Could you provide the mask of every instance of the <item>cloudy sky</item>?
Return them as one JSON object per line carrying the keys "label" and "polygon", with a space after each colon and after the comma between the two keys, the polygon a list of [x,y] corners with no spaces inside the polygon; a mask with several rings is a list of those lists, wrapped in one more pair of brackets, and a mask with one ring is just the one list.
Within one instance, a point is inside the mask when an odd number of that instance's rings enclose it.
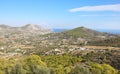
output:
{"label": "cloudy sky", "polygon": [[120,0],[0,0],[0,24],[4,24],[14,26],[21,26],[27,24],[36,24],[41,25],[46,27],[55,28],[61,28],[68,29],[83,26],[94,29],[116,29],[120,30]]}

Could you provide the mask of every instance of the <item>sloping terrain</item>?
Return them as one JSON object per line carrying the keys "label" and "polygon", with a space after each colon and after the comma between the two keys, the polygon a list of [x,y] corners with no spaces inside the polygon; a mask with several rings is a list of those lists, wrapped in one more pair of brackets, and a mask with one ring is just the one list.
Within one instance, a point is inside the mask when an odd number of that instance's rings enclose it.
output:
{"label": "sloping terrain", "polygon": [[103,40],[93,41],[89,42],[89,45],[102,46],[109,46],[120,47],[120,37],[115,37],[117,38],[112,38]]}
{"label": "sloping terrain", "polygon": [[[44,28],[40,26],[36,25],[28,24],[27,25],[20,27],[13,27],[5,25],[0,25],[0,33],[1,35],[14,34],[19,34],[30,35],[31,33],[31,35],[40,34],[47,34],[52,32],[50,29]],[[32,34],[32,33],[33,33],[34,34]]]}

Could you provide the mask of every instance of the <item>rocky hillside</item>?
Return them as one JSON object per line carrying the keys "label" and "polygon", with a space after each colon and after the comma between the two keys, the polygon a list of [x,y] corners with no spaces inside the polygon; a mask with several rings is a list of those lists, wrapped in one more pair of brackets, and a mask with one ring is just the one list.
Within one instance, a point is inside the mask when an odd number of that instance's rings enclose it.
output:
{"label": "rocky hillside", "polygon": [[44,28],[38,25],[27,24],[27,25],[20,27],[13,27],[5,25],[0,25],[0,34],[4,34],[2,35],[7,34],[27,34],[25,35],[32,34],[47,34],[52,32],[50,29]]}
{"label": "rocky hillside", "polygon": [[79,27],[74,29],[69,30],[59,33],[52,34],[51,38],[52,37],[55,37],[53,38],[58,37],[60,39],[66,39],[79,40],[84,40],[91,41],[105,39],[109,38],[116,37],[115,35],[101,32],[96,31],[88,28],[83,27]]}
{"label": "rocky hillside", "polygon": [[96,37],[101,38],[105,38],[106,36],[110,36],[110,34],[100,32],[87,28],[83,27],[79,27],[77,28],[63,32],[65,34],[71,36],[85,38],[92,38]]}

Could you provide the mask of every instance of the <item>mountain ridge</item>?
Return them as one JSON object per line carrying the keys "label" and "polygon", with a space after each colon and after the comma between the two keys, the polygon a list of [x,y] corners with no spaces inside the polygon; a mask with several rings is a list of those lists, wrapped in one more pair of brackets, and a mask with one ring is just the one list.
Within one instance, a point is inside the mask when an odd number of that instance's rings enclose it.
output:
{"label": "mountain ridge", "polygon": [[13,27],[6,25],[2,24],[1,26],[0,24],[0,29],[1,33],[12,33],[17,32],[30,33],[43,34],[53,33],[52,32],[52,30],[50,29],[48,29],[38,25],[29,24],[19,27]]}

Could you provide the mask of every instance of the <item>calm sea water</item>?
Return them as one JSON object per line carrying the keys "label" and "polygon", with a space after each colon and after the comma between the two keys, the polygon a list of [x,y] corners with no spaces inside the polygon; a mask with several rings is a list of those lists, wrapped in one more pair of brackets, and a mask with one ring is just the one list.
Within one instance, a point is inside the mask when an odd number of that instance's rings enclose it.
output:
{"label": "calm sea water", "polygon": [[104,32],[105,32],[113,34],[120,34],[120,30],[99,30],[97,31]]}
{"label": "calm sea water", "polygon": [[59,33],[57,32],[62,32],[67,30],[69,29],[53,29],[53,31]]}

